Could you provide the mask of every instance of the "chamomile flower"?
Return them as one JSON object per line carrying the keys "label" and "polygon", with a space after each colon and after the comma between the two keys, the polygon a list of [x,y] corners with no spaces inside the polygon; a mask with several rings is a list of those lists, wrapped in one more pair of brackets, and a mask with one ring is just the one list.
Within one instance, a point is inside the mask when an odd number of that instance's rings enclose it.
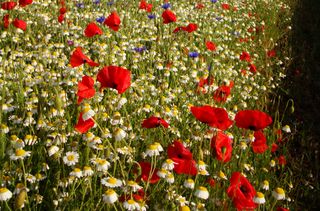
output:
{"label": "chamomile flower", "polygon": [[91,162],[95,164],[97,172],[98,171],[105,172],[109,169],[110,165],[110,164],[106,159],[96,158],[95,160],[94,158]]}
{"label": "chamomile flower", "polygon": [[11,191],[4,187],[0,188],[0,201],[8,201],[12,196],[13,195]]}
{"label": "chamomile flower", "polygon": [[82,111],[82,117],[84,121],[85,121],[91,118],[95,115],[95,112],[91,109],[90,105],[86,103],[87,104],[84,104]]}
{"label": "chamomile flower", "polygon": [[131,180],[127,182],[127,186],[129,186],[131,188],[132,192],[136,192],[142,188],[142,186],[138,185],[139,184],[134,181]]}
{"label": "chamomile flower", "polygon": [[209,195],[209,193],[206,187],[201,186],[197,188],[194,194],[196,197],[203,199],[206,199],[204,200],[208,199]]}
{"label": "chamomile flower", "polygon": [[257,192],[255,198],[254,196],[253,201],[257,204],[264,204],[266,201],[263,193],[259,192]]}
{"label": "chamomile flower", "polygon": [[110,189],[108,189],[103,195],[103,202],[107,203],[108,204],[112,204],[118,200],[118,196],[114,190]]}
{"label": "chamomile flower", "polygon": [[83,169],[83,175],[84,177],[91,176],[95,173],[94,172],[90,166],[84,166]]}
{"label": "chamomile flower", "polygon": [[156,144],[153,144],[149,145],[145,153],[147,155],[145,156],[149,156],[151,157],[160,155],[160,153],[158,149],[158,146]]}
{"label": "chamomile flower", "polygon": [[195,183],[193,179],[190,178],[184,181],[184,187],[191,189],[194,189]]}
{"label": "chamomile flower", "polygon": [[168,184],[173,184],[175,180],[174,181],[174,177],[173,173],[169,172],[168,172],[165,178],[166,182],[170,183]]}
{"label": "chamomile flower", "polygon": [[284,200],[285,198],[285,191],[281,188],[278,187],[273,191],[272,192],[273,197],[277,200]]}
{"label": "chamomile flower", "polygon": [[207,164],[205,164],[205,161],[204,163],[201,159],[200,162],[199,160],[197,166],[199,171],[206,170]]}
{"label": "chamomile flower", "polygon": [[169,172],[166,170],[162,168],[161,169],[157,171],[157,176],[159,176],[161,178],[166,178],[166,177]]}
{"label": "chamomile flower", "polygon": [[21,190],[25,190],[26,188],[24,184],[22,183],[17,183],[15,187],[15,189],[13,193],[14,194],[19,194]]}
{"label": "chamomile flower", "polygon": [[114,134],[113,135],[116,141],[119,141],[123,139],[127,136],[127,133],[123,130],[124,129],[118,128],[114,131]]}
{"label": "chamomile flower", "polygon": [[261,185],[262,189],[267,190],[269,190],[269,182],[266,180],[264,180]]}
{"label": "chamomile flower", "polygon": [[123,201],[123,206],[125,209],[130,211],[135,210],[140,210],[140,206],[137,202],[132,199],[130,199],[128,200],[124,202]]}
{"label": "chamomile flower", "polygon": [[59,147],[58,147],[54,145],[50,146],[50,148],[48,149],[48,153],[49,157],[50,157],[55,154],[59,151]]}
{"label": "chamomile flower", "polygon": [[162,168],[166,170],[169,170],[170,171],[174,169],[174,164],[175,164],[173,160],[169,159],[165,159],[167,160],[162,164]]}
{"label": "chamomile flower", "polygon": [[30,151],[26,151],[22,149],[16,149],[14,154],[10,155],[10,159],[13,160],[19,160],[19,159],[23,160],[25,158],[30,156],[31,154],[31,152]]}
{"label": "chamomile flower", "polygon": [[101,181],[101,182],[104,186],[112,188],[117,187],[121,187],[123,183],[122,182],[122,181],[113,177],[106,177],[108,178],[103,178]]}
{"label": "chamomile flower", "polygon": [[70,152],[66,152],[66,154],[63,158],[64,165],[65,163],[68,166],[72,166],[76,164],[77,162],[78,164],[79,159],[79,155],[78,153],[73,151],[68,151]]}
{"label": "chamomile flower", "polygon": [[282,127],[282,130],[286,133],[291,133],[291,130],[289,125],[284,125],[286,126]]}
{"label": "chamomile flower", "polygon": [[80,168],[74,168],[72,172],[70,172],[70,176],[73,176],[77,178],[81,178],[83,175],[83,173]]}

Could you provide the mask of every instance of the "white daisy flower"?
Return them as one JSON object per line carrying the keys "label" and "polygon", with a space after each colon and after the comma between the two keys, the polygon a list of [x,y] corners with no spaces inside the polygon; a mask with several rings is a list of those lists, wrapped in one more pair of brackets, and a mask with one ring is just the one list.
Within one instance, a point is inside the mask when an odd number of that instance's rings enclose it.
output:
{"label": "white daisy flower", "polygon": [[0,201],[8,201],[12,196],[13,195],[11,191],[4,187],[0,188]]}
{"label": "white daisy flower", "polygon": [[140,205],[132,199],[130,199],[128,200],[124,202],[123,201],[123,205],[125,209],[130,211],[135,210],[140,210]]}
{"label": "white daisy flower", "polygon": [[108,178],[103,178],[101,181],[101,182],[104,186],[112,188],[117,187],[121,187],[123,185],[122,181],[113,177],[106,177]]}
{"label": "white daisy flower", "polygon": [[79,154],[78,153],[73,151],[68,151],[70,152],[66,152],[66,154],[63,158],[63,161],[66,165],[71,166],[76,165],[74,164],[78,163],[79,158]]}
{"label": "white daisy flower", "polygon": [[203,199],[206,199],[204,200],[208,199],[209,195],[209,193],[207,189],[208,188],[206,188],[202,186],[201,186],[197,188],[194,194],[196,197]]}
{"label": "white daisy flower", "polygon": [[21,159],[22,161],[25,157],[29,157],[31,154],[31,152],[30,151],[26,151],[22,149],[16,149],[14,154],[10,155],[10,159],[12,160],[16,160]]}
{"label": "white daisy flower", "polygon": [[114,190],[110,189],[108,189],[103,195],[103,202],[107,203],[108,204],[112,204],[118,200],[118,196]]}
{"label": "white daisy flower", "polygon": [[277,188],[273,191],[272,192],[273,197],[277,200],[284,200],[285,198],[285,193],[283,189],[278,187],[279,188]]}

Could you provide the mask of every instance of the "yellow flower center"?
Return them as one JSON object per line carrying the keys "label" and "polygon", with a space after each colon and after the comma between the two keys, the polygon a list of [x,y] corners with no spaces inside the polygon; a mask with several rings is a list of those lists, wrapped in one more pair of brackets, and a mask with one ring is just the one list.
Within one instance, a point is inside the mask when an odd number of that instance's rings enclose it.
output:
{"label": "yellow flower center", "polygon": [[109,177],[107,181],[109,182],[107,183],[113,184],[113,185],[117,183],[117,179],[112,177],[110,179]]}
{"label": "yellow flower center", "polygon": [[187,182],[193,184],[195,182],[191,179],[187,179]]}
{"label": "yellow flower center", "polygon": [[99,159],[101,160],[98,160],[98,164],[100,165],[104,165],[106,162],[107,161],[103,159]]}
{"label": "yellow flower center", "polygon": [[264,194],[260,192],[257,192],[256,194],[257,198],[264,198]]}
{"label": "yellow flower center", "polygon": [[132,181],[128,181],[128,185],[131,186],[133,186],[137,184],[136,182]]}
{"label": "yellow flower center", "polygon": [[166,163],[168,164],[172,164],[174,162],[170,159],[166,159]]}
{"label": "yellow flower center", "polygon": [[131,205],[136,203],[135,202],[135,201],[131,199],[127,201],[129,205],[130,203]]}
{"label": "yellow flower center", "polygon": [[86,172],[87,171],[91,170],[91,167],[87,166],[83,166],[85,167],[83,168]]}
{"label": "yellow flower center", "polygon": [[0,188],[0,193],[5,193],[9,190],[7,188]]}
{"label": "yellow flower center", "polygon": [[26,134],[25,139],[32,139],[32,136],[31,135],[27,135]]}
{"label": "yellow flower center", "polygon": [[152,144],[151,145],[150,144],[148,148],[150,149],[148,150],[157,150],[157,145],[156,144]]}
{"label": "yellow flower center", "polygon": [[200,160],[198,163],[198,165],[205,165],[205,163],[204,162]]}
{"label": "yellow flower center", "polygon": [[38,173],[36,174],[35,175],[36,179],[41,179],[42,177],[43,176],[39,173]]}
{"label": "yellow flower center", "polygon": [[190,211],[190,208],[187,206],[181,206],[179,210],[182,211]]}
{"label": "yellow flower center", "polygon": [[75,156],[73,155],[68,155],[67,158],[68,161],[73,161],[75,158]]}
{"label": "yellow flower center", "polygon": [[201,186],[198,188],[200,191],[207,191],[207,189],[205,187]]}
{"label": "yellow flower center", "polygon": [[276,193],[283,195],[284,194],[285,194],[284,190],[281,188],[277,188],[275,189]]}
{"label": "yellow flower center", "polygon": [[80,172],[82,170],[78,168],[76,168],[72,171],[76,172]]}
{"label": "yellow flower center", "polygon": [[24,187],[24,184],[22,183],[18,183],[16,186],[16,188],[20,189]]}
{"label": "yellow flower center", "polygon": [[115,194],[115,191],[111,189],[109,189],[104,193],[109,196]]}
{"label": "yellow flower center", "polygon": [[18,156],[22,156],[25,155],[26,151],[25,153],[25,150],[21,149],[17,149],[15,153],[17,157]]}

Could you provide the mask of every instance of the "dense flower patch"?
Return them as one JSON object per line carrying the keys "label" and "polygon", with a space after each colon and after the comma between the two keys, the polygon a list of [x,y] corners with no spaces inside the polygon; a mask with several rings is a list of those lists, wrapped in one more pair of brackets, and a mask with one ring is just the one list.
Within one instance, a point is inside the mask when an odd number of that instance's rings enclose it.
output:
{"label": "dense flower patch", "polygon": [[44,0],[20,0],[1,2],[0,62],[1,110],[0,121],[0,207],[4,209],[17,209],[25,207],[31,210],[39,209],[94,210],[106,209],[133,210],[218,210],[290,209],[291,204],[290,192],[292,185],[286,163],[286,142],[291,140],[291,128],[275,114],[270,114],[267,109],[269,95],[285,75],[283,68],[287,59],[275,50],[279,36],[287,31],[290,8],[280,0],[268,1],[233,0],[173,1],[120,1],[88,0],[84,1]]}

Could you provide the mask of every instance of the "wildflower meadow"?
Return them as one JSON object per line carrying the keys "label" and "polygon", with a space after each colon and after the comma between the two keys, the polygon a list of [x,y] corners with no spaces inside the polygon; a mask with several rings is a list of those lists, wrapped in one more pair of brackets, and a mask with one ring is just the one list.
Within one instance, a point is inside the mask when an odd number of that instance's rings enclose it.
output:
{"label": "wildflower meadow", "polygon": [[288,166],[287,146],[296,132],[294,125],[282,116],[294,112],[294,101],[288,100],[284,111],[278,111],[276,91],[286,75],[286,69],[292,60],[285,48],[285,37],[291,30],[291,7],[283,0],[49,0],[2,0],[0,14],[0,126],[0,210],[181,210],[295,210],[295,196],[291,193],[300,184],[295,184],[294,174]]}

